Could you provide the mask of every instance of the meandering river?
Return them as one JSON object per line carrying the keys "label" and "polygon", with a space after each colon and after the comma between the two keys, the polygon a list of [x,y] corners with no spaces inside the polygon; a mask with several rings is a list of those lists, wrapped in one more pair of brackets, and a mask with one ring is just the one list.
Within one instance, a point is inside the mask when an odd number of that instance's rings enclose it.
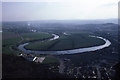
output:
{"label": "meandering river", "polygon": [[[30,42],[22,44],[21,43],[18,47],[18,49],[25,53],[30,53],[43,54],[59,54],[57,55],[62,54],[70,54],[81,53],[85,52],[94,51],[101,49],[102,49],[111,45],[111,42],[108,40],[102,37],[96,36],[89,36],[91,37],[95,37],[101,39],[105,41],[105,44],[97,46],[85,48],[74,49],[70,50],[56,51],[43,51],[29,50],[28,50],[23,47],[30,44]],[[59,36],[55,34],[52,34],[54,37],[50,39],[47,40],[54,40],[59,38]],[[43,39],[43,41],[44,41],[44,40]],[[45,39],[45,41],[46,41],[46,40]]]}

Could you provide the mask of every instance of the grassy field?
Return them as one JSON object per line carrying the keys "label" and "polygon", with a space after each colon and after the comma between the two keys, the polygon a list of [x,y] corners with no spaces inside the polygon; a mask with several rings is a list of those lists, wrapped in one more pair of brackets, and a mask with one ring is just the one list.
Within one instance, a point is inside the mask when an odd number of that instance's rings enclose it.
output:
{"label": "grassy field", "polygon": [[69,33],[71,35],[68,36],[61,34],[59,39],[57,40],[42,42],[30,43],[32,44],[25,46],[27,49],[40,50],[67,50],[71,49],[82,48],[94,46],[100,45],[105,43],[103,40],[92,37],[89,37],[89,34],[85,32],[73,32]]}
{"label": "grassy field", "polygon": [[[20,35],[13,32],[3,32],[2,37],[2,53],[6,54],[10,54],[15,55],[19,52],[17,50],[17,46],[18,42],[20,44],[21,41],[21,36],[22,36],[24,39],[24,41],[22,43],[29,41],[36,40],[44,39],[52,37],[52,35],[40,32],[38,33],[22,33],[21,35],[20,37]],[[55,57],[49,56],[44,55],[46,58],[45,59],[43,62],[43,64],[56,63],[58,63],[58,61]],[[10,47],[13,46],[12,48]],[[16,52],[15,50],[16,48]]]}
{"label": "grassy field", "polygon": [[47,56],[43,62],[43,64],[55,63],[59,63],[59,62],[55,57],[51,56]]}
{"label": "grassy field", "polygon": [[42,32],[37,32],[39,33],[24,33],[20,35],[24,38],[24,41],[23,42],[33,41],[34,40],[42,40],[43,39],[52,37],[52,35],[51,34],[47,34]]}
{"label": "grassy field", "polygon": [[3,32],[2,35],[2,53],[7,53],[8,54],[13,53],[17,53],[13,50],[14,51],[10,50],[10,47],[11,45],[14,46],[15,49],[18,49],[16,48],[18,43],[21,44],[19,42],[21,41],[21,37],[19,36],[22,36],[24,40],[23,42],[22,40],[22,43],[34,40],[39,40],[47,38],[52,37],[52,35],[41,32],[37,33],[23,33],[20,35],[16,34],[18,33],[10,32]]}
{"label": "grassy field", "polygon": [[72,35],[67,36],[63,35],[60,35],[60,38],[57,40],[42,42],[30,43],[32,44],[25,46],[27,49],[40,50],[67,50],[71,49],[82,48],[94,46],[100,45],[105,43],[103,40],[92,37],[91,36],[90,38],[88,33],[84,33],[80,32],[81,33],[68,33]]}
{"label": "grassy field", "polygon": [[16,46],[16,45],[20,40],[21,42],[21,39],[16,33],[12,32],[3,32],[2,37],[2,53],[8,53],[6,54],[17,53],[14,51],[10,50],[10,46],[12,45]]}
{"label": "grassy field", "polygon": [[3,43],[2,41],[3,45],[13,45],[19,42],[21,39],[20,37],[15,37],[13,38],[3,39]]}

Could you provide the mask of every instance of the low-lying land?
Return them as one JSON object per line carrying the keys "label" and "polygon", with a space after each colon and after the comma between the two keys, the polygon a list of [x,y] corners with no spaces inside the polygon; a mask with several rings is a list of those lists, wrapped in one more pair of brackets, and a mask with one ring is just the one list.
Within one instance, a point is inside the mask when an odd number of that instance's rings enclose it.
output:
{"label": "low-lying land", "polygon": [[[3,40],[2,45],[2,53],[7,54],[17,55],[19,53],[23,53],[17,49],[17,45],[19,44],[23,44],[22,43],[31,41],[36,40],[40,40],[52,37],[52,35],[41,32],[35,33],[27,33],[17,34],[19,33],[5,31],[4,33],[3,31],[3,35],[2,42]],[[45,62],[46,63],[60,63],[53,57],[47,57],[43,63]]]}
{"label": "low-lying land", "polygon": [[103,40],[93,37],[88,36],[90,35],[90,34],[86,32],[86,33],[81,32],[77,33],[71,32],[72,33],[67,33],[71,35],[67,35],[61,34],[59,39],[51,41],[40,42],[30,43],[29,45],[25,46],[26,49],[35,50],[39,50],[52,51],[63,50],[67,50],[81,48],[85,48],[95,46],[101,45],[105,43]]}
{"label": "low-lying land", "polygon": [[15,53],[17,52],[13,51],[14,50],[10,47],[12,46],[17,47],[17,45],[15,45],[21,41],[20,35],[19,37],[18,34],[14,32],[3,32],[2,35],[2,53],[10,54]]}
{"label": "low-lying land", "polygon": [[51,38],[52,36],[53,35],[41,32],[37,32],[35,33],[22,33],[21,36],[23,37],[24,41],[21,43],[23,43],[36,40],[40,40],[48,38]]}

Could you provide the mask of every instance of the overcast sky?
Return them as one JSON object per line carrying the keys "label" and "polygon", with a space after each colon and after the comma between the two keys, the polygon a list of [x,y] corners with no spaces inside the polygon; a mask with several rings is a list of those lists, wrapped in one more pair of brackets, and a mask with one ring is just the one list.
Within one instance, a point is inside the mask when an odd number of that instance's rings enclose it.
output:
{"label": "overcast sky", "polygon": [[20,1],[18,2],[14,2],[16,1],[11,2],[8,0],[4,0],[6,1],[2,2],[2,16],[3,21],[21,21],[38,20],[73,20],[77,19],[78,20],[95,19],[106,19],[117,18],[118,16],[118,1],[120,0],[43,0],[39,0],[39,2],[36,0],[33,1],[35,2],[31,2],[34,0],[32,0],[28,2],[24,2],[25,0]]}

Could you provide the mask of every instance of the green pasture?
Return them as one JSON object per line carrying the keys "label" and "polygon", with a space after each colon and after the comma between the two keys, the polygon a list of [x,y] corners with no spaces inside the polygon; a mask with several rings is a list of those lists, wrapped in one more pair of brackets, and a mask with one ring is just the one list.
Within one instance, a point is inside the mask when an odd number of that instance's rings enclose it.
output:
{"label": "green pasture", "polygon": [[43,62],[43,64],[54,63],[59,63],[59,62],[55,57],[51,56],[47,56]]}
{"label": "green pasture", "polygon": [[3,32],[2,35],[2,53],[6,53],[10,54],[11,53],[15,53],[15,51],[10,50],[10,47],[11,45],[14,46],[15,50],[17,47],[18,42],[20,44],[19,42],[21,41],[21,37],[19,36],[22,36],[24,40],[22,43],[34,40],[38,40],[47,38],[52,37],[52,35],[41,32],[37,33],[23,33],[19,35],[13,32]]}
{"label": "green pasture", "polygon": [[[21,41],[21,39],[16,33],[12,32],[3,32],[2,35],[2,53],[10,54],[15,53],[17,52],[10,50],[10,46],[13,45],[15,47],[17,43]],[[5,37],[5,38],[4,39],[4,37]]]}
{"label": "green pasture", "polygon": [[20,35],[24,38],[24,41],[22,42],[26,42],[34,40],[40,40],[51,37],[53,36],[51,34],[47,34],[42,32],[39,32],[35,33],[24,33]]}
{"label": "green pasture", "polygon": [[67,36],[62,34],[61,34],[59,39],[51,41],[40,42],[30,43],[29,45],[25,46],[25,48],[35,50],[66,50],[79,48],[83,48],[95,46],[100,45],[106,43],[102,40],[94,37],[89,37],[90,34],[86,32],[72,32],[68,34],[71,34]]}

